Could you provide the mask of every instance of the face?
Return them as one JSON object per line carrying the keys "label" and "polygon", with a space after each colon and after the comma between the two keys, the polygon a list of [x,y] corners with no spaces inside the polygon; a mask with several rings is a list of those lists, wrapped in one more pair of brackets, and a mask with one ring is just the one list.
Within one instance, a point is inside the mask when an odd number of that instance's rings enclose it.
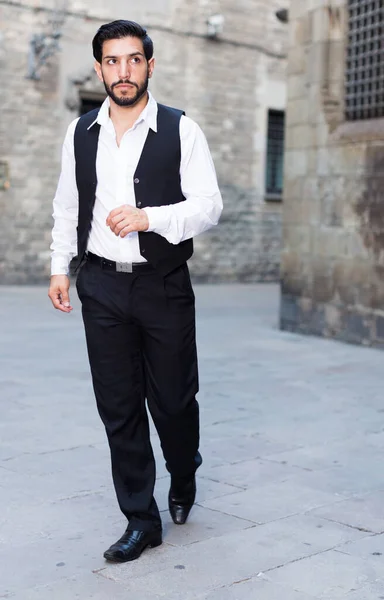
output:
{"label": "face", "polygon": [[104,42],[102,50],[102,63],[95,62],[95,69],[99,78],[104,84],[107,93],[113,102],[120,106],[133,106],[143,97],[147,90],[149,79],[152,75],[154,67],[154,58],[147,62],[145,56],[142,42],[139,38],[131,37],[127,37],[119,39],[114,39]]}

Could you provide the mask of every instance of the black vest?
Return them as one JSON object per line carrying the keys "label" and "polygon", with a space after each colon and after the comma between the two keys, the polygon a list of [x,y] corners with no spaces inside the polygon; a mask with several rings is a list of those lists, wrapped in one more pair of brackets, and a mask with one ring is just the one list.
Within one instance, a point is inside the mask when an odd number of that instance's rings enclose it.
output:
{"label": "black vest", "polygon": [[[181,191],[180,176],[180,167],[181,153],[179,127],[182,111],[158,104],[157,133],[150,129],[133,178],[136,202],[136,207],[159,206],[178,203],[186,200]],[[78,258],[80,263],[85,254],[90,230],[91,230],[97,183],[96,162],[100,126],[97,122],[88,129],[98,116],[98,109],[88,112],[80,118],[76,127],[74,141],[76,168],[76,179],[79,196],[79,206],[77,236],[78,250]],[[193,255],[193,243],[191,239],[182,242],[177,245],[170,244],[164,237],[152,232],[139,232],[140,254],[158,270],[161,274],[165,275],[185,262]]]}

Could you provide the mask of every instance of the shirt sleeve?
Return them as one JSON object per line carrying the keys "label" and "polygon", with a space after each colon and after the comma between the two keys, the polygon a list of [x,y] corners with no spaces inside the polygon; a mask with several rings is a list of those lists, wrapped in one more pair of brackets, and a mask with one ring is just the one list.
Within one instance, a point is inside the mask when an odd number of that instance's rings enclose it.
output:
{"label": "shirt sleeve", "polygon": [[160,234],[173,244],[177,244],[185,240],[193,237],[207,230],[218,223],[223,207],[222,199],[218,184],[214,166],[205,135],[197,124],[188,117],[182,116],[180,122],[181,158],[180,168],[181,190],[187,200],[171,205],[145,208],[149,222],[148,230]]}
{"label": "shirt sleeve", "polygon": [[78,193],[75,174],[74,139],[74,133],[78,118],[69,125],[62,149],[62,157],[61,172],[55,196],[53,202],[53,214],[54,224],[52,232],[51,257],[51,275],[68,274],[70,261],[77,254],[77,235],[78,213]]}

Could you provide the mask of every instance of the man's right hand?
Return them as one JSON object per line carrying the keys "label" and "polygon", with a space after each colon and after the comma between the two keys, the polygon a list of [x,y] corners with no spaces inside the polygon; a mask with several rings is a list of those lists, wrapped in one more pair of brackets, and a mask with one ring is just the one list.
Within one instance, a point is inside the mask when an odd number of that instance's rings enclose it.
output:
{"label": "man's right hand", "polygon": [[53,275],[51,277],[49,290],[48,295],[52,302],[53,306],[57,309],[67,313],[71,312],[72,308],[70,304],[69,292],[70,282],[69,277],[65,275]]}

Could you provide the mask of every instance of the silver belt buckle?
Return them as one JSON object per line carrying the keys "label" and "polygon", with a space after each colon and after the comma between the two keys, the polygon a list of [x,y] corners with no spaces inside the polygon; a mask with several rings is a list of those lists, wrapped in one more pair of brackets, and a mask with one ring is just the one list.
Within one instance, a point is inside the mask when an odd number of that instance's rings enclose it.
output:
{"label": "silver belt buckle", "polygon": [[132,273],[133,271],[133,267],[132,263],[122,262],[116,262],[116,270],[117,272],[128,273]]}

